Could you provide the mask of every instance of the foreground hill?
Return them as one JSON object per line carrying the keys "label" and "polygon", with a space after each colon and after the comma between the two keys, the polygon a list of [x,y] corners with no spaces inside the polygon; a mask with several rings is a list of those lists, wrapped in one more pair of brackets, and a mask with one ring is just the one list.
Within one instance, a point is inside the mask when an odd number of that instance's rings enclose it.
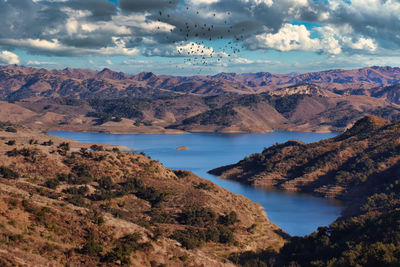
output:
{"label": "foreground hill", "polygon": [[223,167],[210,171],[222,177],[261,187],[275,187],[284,190],[311,193],[327,197],[343,199],[346,206],[342,216],[328,227],[320,227],[317,232],[305,237],[294,237],[277,253],[272,252],[235,254],[231,257],[246,266],[400,266],[400,260],[400,186],[400,123],[392,123],[373,116],[368,116],[355,123],[353,127],[337,137],[310,144],[306,144],[298,141],[291,141],[264,149],[262,153],[254,154],[233,165]]}
{"label": "foreground hill", "polygon": [[81,144],[43,134],[7,123],[0,123],[0,266],[26,265],[31,266],[111,266],[120,265],[143,266],[234,266],[228,259],[229,254],[262,249],[277,249],[284,243],[283,234],[275,225],[268,221],[262,207],[241,196],[233,194],[210,182],[185,171],[172,171],[164,167],[160,163],[140,154],[118,152],[124,148]]}
{"label": "foreground hill", "polygon": [[245,158],[237,163],[210,171],[212,173],[228,179],[232,179],[259,187],[276,187],[283,190],[313,193],[327,197],[346,198],[352,198],[363,195],[366,190],[372,190],[372,186],[380,183],[380,175],[385,172],[393,171],[397,168],[400,158],[400,123],[391,124],[387,121],[374,116],[367,116],[355,123],[353,127],[337,137],[310,144],[306,144],[298,141],[292,141],[267,148],[261,153],[257,153]]}
{"label": "foreground hill", "polygon": [[353,70],[332,70],[295,75],[275,74],[264,72],[249,74],[221,73],[213,76],[179,76],[157,75],[150,72],[134,75],[117,72],[106,69],[98,71],[79,69],[50,70],[25,67],[13,65],[0,67],[0,100],[16,100],[37,97],[62,97],[86,99],[91,98],[119,98],[123,97],[136,98],[156,98],[183,94],[206,95],[233,94],[255,94],[272,91],[280,88],[307,83],[315,84],[326,90],[342,94],[346,93],[351,94],[365,90],[367,96],[370,88],[390,86],[400,83],[400,68],[384,67],[372,67]]}

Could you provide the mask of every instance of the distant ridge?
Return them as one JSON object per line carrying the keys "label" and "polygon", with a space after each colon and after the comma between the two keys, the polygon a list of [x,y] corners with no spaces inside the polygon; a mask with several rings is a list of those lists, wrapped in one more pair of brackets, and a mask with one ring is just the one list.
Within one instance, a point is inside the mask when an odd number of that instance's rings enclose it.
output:
{"label": "distant ridge", "polygon": [[267,72],[250,73],[246,74],[227,73],[205,76],[198,75],[194,76],[183,76],[157,75],[151,72],[143,72],[135,75],[118,72],[106,68],[100,71],[66,68],[62,70],[47,70],[15,65],[0,66],[0,99],[18,99],[41,96],[46,97],[100,98],[105,97],[156,97],[168,95],[187,94],[206,95],[229,94],[255,94],[274,91],[279,89],[302,84],[313,84],[323,89],[337,94],[356,95],[365,95],[384,98],[399,104],[400,97],[396,86],[385,90],[381,88],[395,86],[400,83],[400,68],[394,67],[380,67],[376,66],[351,70],[336,69],[302,74],[295,73],[287,74],[275,74]]}

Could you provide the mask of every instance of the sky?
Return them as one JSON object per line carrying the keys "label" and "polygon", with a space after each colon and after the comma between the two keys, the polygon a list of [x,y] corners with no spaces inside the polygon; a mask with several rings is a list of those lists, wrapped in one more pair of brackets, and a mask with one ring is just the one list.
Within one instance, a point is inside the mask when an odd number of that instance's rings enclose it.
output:
{"label": "sky", "polygon": [[350,69],[376,65],[400,67],[400,0],[0,0],[0,65],[15,64],[40,68],[59,69],[67,67],[97,69],[107,68],[128,73],[151,72],[158,74],[187,75],[212,74],[223,72],[249,73],[254,72],[288,73],[295,72],[301,73],[339,68]]}

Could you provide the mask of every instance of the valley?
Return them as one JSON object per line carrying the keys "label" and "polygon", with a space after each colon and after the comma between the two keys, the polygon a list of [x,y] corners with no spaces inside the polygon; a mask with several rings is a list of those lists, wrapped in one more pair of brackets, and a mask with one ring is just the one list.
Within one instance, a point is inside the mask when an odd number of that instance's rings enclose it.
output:
{"label": "valley", "polygon": [[[329,132],[343,131],[366,114],[376,115],[392,121],[400,118],[400,105],[397,85],[400,81],[400,72],[398,68],[382,67],[375,67],[349,71],[336,70],[292,76],[263,73],[242,75],[236,74],[220,74],[213,76],[189,77],[157,76],[153,74],[145,73],[130,75],[109,70],[97,71],[76,69],[52,70],[37,69],[17,66],[0,67],[0,101],[0,120],[6,121],[10,117],[13,121],[41,130],[62,130],[117,133],[160,133],[215,132],[232,133],[255,132],[268,132],[276,130]],[[242,90],[232,90],[224,83],[233,84]],[[253,90],[243,89],[254,83]],[[204,89],[193,90],[197,86]],[[142,93],[131,93],[139,90]]]}
{"label": "valley", "polygon": [[[97,71],[78,69],[49,70],[10,65],[0,67],[0,156],[1,224],[0,261],[3,265],[27,264],[42,265],[50,263],[56,266],[71,263],[79,265],[200,266],[331,266],[382,265],[395,266],[399,263],[398,250],[398,216],[399,128],[400,110],[398,92],[399,68],[375,67],[353,70],[333,70],[315,73],[286,75],[265,73],[178,77],[143,73],[132,75],[109,70]],[[227,184],[202,170],[198,173],[209,180],[197,177],[198,166],[166,166],[149,156],[139,147],[111,142],[102,143],[90,138],[80,143],[67,138],[51,136],[47,131],[54,131],[126,134],[148,134],[150,139],[167,134],[175,138],[197,134],[236,134],[325,133],[329,139],[297,141],[289,139],[262,141],[257,150],[251,150],[230,161],[211,161],[225,166],[210,166],[210,173],[243,184],[243,188],[237,184],[231,187],[235,194],[220,186]],[[261,199],[241,196],[250,193],[257,195],[264,189],[306,194],[343,201],[345,209],[331,209],[334,216],[323,222],[315,232],[301,232],[300,236],[291,236],[268,219],[264,211],[270,204],[255,204]],[[176,142],[173,153],[190,153],[196,145]],[[286,198],[278,195],[278,202]],[[206,153],[201,156],[210,161]],[[33,249],[24,244],[34,244]]]}

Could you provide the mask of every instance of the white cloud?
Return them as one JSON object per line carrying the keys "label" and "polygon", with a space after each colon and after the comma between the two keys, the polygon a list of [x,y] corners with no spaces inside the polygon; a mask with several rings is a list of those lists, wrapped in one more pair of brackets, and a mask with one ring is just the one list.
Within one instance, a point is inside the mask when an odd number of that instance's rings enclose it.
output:
{"label": "white cloud", "polygon": [[269,7],[273,5],[273,0],[240,0],[243,2],[247,4],[248,2],[252,7],[262,4],[264,4]]}
{"label": "white cloud", "polygon": [[276,33],[266,33],[257,35],[245,42],[250,49],[272,49],[284,52],[289,51],[307,51],[334,54],[339,54],[341,50],[339,43],[334,37],[334,33],[330,27],[320,27],[319,30],[322,38],[311,38],[311,34],[304,25],[298,25],[286,24]]}
{"label": "white cloud", "polygon": [[298,25],[286,24],[276,33],[265,33],[257,35],[246,41],[247,46],[252,50],[261,49],[272,49],[284,52],[289,51],[301,51],[314,52],[323,54],[338,55],[344,51],[349,52],[359,51],[360,52],[374,52],[378,50],[378,45],[374,39],[357,35],[350,26],[347,26],[336,28],[329,26],[319,27],[315,27],[312,31],[318,35],[314,38],[311,37],[311,32],[303,25]]}
{"label": "white cloud", "polygon": [[208,5],[219,2],[219,0],[189,0],[189,2],[195,5]]}
{"label": "white cloud", "polygon": [[63,45],[59,40],[55,39],[50,40],[30,39],[32,38],[24,39],[10,39],[8,38],[0,39],[1,43],[36,52],[38,53],[43,52],[51,53],[56,55],[60,54],[61,55],[78,56],[85,55],[94,56],[92,55],[103,56],[135,56],[140,54],[140,51],[136,48],[126,48],[126,42],[121,38],[113,37],[113,46],[104,47],[96,49],[97,48],[80,48]]}
{"label": "white cloud", "polygon": [[361,37],[358,41],[354,42],[348,38],[344,40],[348,45],[351,48],[357,50],[363,50],[370,51],[372,52],[377,50],[377,45],[375,41],[369,38],[367,38]]}
{"label": "white cloud", "polygon": [[188,42],[178,45],[173,45],[159,46],[147,49],[143,53],[144,55],[149,56],[155,56],[178,57],[194,57],[215,58],[225,58],[229,56],[226,52],[215,51],[213,47],[209,47],[202,44],[199,44],[195,42]]}
{"label": "white cloud", "polygon": [[11,52],[7,51],[1,51],[0,54],[0,64],[19,64],[19,59],[18,55],[15,54]]}
{"label": "white cloud", "polygon": [[181,55],[186,56],[194,56],[215,57],[226,57],[227,55],[226,53],[222,52],[217,52],[211,47],[206,47],[205,45],[194,43],[196,42],[190,42],[184,45],[176,46],[176,52]]}
{"label": "white cloud", "polygon": [[37,66],[52,65],[59,65],[59,63],[54,62],[38,61],[34,60],[30,60],[26,62],[26,65],[31,66]]}

